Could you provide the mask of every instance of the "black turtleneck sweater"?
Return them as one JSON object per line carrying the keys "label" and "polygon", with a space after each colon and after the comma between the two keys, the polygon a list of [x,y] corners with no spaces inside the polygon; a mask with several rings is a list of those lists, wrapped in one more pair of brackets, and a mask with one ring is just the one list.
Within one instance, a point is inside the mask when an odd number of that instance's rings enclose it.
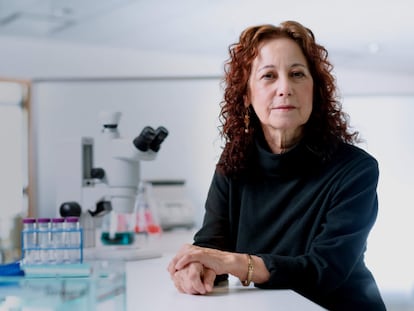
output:
{"label": "black turtleneck sweater", "polygon": [[323,161],[303,143],[286,153],[278,155],[271,153],[264,143],[256,142],[256,148],[248,171],[236,178],[229,178],[216,171],[211,184],[205,206],[206,210],[203,225],[194,238],[196,245],[236,252],[254,254],[261,257],[270,273],[270,279],[266,283],[254,285],[261,288],[292,289],[329,310],[373,310],[377,311],[386,310],[373,276],[364,264],[364,255],[368,235],[376,219],[378,206],[376,189],[379,175],[377,160],[358,147],[342,143],[328,161]]}

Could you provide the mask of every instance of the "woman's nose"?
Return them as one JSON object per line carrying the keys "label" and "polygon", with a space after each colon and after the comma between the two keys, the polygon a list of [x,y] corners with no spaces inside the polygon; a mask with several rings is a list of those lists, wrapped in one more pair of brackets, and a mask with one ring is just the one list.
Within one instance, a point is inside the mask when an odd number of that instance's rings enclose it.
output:
{"label": "woman's nose", "polygon": [[289,79],[286,77],[281,77],[278,79],[277,88],[277,96],[283,97],[284,96],[291,96],[292,94],[291,85]]}

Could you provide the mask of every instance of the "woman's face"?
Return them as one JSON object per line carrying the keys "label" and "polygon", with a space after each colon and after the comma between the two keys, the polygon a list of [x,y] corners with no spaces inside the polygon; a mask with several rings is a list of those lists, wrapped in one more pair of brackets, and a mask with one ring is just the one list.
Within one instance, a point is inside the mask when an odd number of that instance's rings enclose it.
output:
{"label": "woman's face", "polygon": [[249,102],[245,104],[251,103],[255,112],[260,120],[264,133],[272,136],[276,133],[289,137],[297,137],[302,135],[302,130],[303,126],[308,120],[312,111],[313,93],[313,80],[305,57],[297,43],[290,39],[286,38],[278,38],[265,42],[259,48],[259,52],[252,65],[252,69],[249,80]]}

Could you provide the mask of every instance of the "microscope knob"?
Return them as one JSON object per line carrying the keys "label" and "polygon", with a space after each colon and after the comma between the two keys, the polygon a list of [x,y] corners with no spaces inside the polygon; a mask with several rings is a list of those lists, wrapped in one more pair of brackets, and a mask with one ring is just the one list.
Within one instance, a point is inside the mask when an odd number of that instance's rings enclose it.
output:
{"label": "microscope knob", "polygon": [[92,168],[91,171],[91,177],[95,179],[103,179],[105,175],[105,170],[102,168]]}
{"label": "microscope knob", "polygon": [[94,211],[88,210],[89,214],[93,217],[103,216],[111,211],[112,211],[112,206],[111,201],[100,200],[96,205],[96,210]]}
{"label": "microscope knob", "polygon": [[63,217],[80,217],[81,213],[81,206],[76,202],[73,201],[69,202],[65,202],[61,204],[60,209],[60,215]]}

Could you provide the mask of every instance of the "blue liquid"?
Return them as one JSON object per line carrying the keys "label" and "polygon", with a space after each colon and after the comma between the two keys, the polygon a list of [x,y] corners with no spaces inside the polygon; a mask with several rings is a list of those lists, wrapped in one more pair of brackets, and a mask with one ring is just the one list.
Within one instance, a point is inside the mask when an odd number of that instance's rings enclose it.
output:
{"label": "blue liquid", "polygon": [[108,245],[129,245],[133,243],[134,241],[134,233],[132,232],[120,232],[114,233],[116,234],[111,237],[109,233],[110,232],[102,232],[101,236],[101,240],[103,244]]}

